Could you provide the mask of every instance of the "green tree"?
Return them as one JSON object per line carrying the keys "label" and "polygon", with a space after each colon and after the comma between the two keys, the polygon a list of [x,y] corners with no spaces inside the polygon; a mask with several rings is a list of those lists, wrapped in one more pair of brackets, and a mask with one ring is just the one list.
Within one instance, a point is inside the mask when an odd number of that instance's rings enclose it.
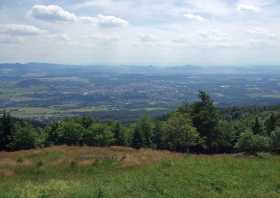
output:
{"label": "green tree", "polygon": [[142,133],[138,127],[135,127],[132,138],[131,146],[134,148],[139,149],[144,146],[144,138],[142,134]]}
{"label": "green tree", "polygon": [[39,140],[39,134],[38,132],[31,124],[27,123],[17,123],[15,127],[15,131],[12,135],[11,141],[9,144],[9,148],[12,150],[29,149],[34,148],[39,144],[37,144]]}
{"label": "green tree", "polygon": [[192,106],[191,114],[194,127],[197,129],[200,135],[205,141],[205,146],[207,151],[210,152],[215,152],[216,150],[215,141],[217,138],[218,132],[217,134],[217,129],[219,120],[218,111],[209,95],[206,92],[200,91],[199,95],[200,101],[194,103]]}
{"label": "green tree", "polygon": [[109,146],[113,144],[114,142],[114,135],[112,131],[112,127],[106,124],[98,123],[93,123],[85,132],[83,138],[83,142],[88,145],[93,146]]}
{"label": "green tree", "polygon": [[256,117],[255,121],[252,127],[252,130],[254,134],[264,135],[262,134],[264,134],[264,130],[263,126],[258,117]]}
{"label": "green tree", "polygon": [[217,138],[213,141],[212,146],[217,148],[214,149],[218,152],[227,153],[234,151],[234,145],[236,144],[237,138],[239,134],[238,130],[236,130],[236,126],[231,122],[225,121],[226,120],[221,120],[218,125],[217,136],[216,136]]}
{"label": "green tree", "polygon": [[163,140],[163,138],[162,123],[160,121],[156,121],[155,123],[155,127],[153,129],[153,137],[152,135],[153,148],[160,149],[164,149],[165,147]]}
{"label": "green tree", "polygon": [[15,129],[15,120],[14,122],[10,115],[10,114],[5,111],[4,110],[2,118],[0,120],[0,150],[5,150],[9,149],[8,146],[9,145],[11,141],[12,135]]}
{"label": "green tree", "polygon": [[264,152],[269,150],[270,146],[270,139],[267,137],[259,135],[257,135],[250,131],[246,131],[246,132],[240,134],[240,136],[235,146],[235,148],[239,151],[251,154],[255,154],[258,152]]}
{"label": "green tree", "polygon": [[273,131],[271,133],[272,149],[274,152],[280,153],[280,129],[279,127],[277,128]]}
{"label": "green tree", "polygon": [[82,117],[78,119],[78,121],[81,125],[82,127],[86,129],[90,127],[93,122],[92,118],[88,116],[82,116]]}
{"label": "green tree", "polygon": [[127,143],[126,137],[125,134],[125,130],[118,121],[117,123],[115,123],[114,122],[112,131],[113,133],[115,142],[114,143],[114,144],[119,145],[126,145]]}
{"label": "green tree", "polygon": [[57,129],[58,140],[58,144],[76,145],[80,145],[82,142],[82,138],[85,131],[85,130],[81,125],[81,124],[74,121],[70,119],[71,120],[66,120],[60,123]]}
{"label": "green tree", "polygon": [[150,117],[149,117],[146,115],[142,118],[136,123],[135,130],[134,134],[136,135],[135,140],[136,141],[138,141],[138,144],[141,143],[140,147],[152,147],[152,143],[153,131],[154,126],[153,122]]}
{"label": "green tree", "polygon": [[165,138],[165,145],[166,143],[168,149],[176,151],[185,152],[189,152],[190,148],[199,145],[202,141],[197,131],[192,125],[191,119],[185,114],[179,113],[173,113],[169,118],[163,125],[163,129]]}
{"label": "green tree", "polygon": [[46,137],[45,144],[46,146],[57,145],[62,144],[62,142],[59,142],[61,134],[60,136],[58,129],[60,126],[61,125],[57,122],[56,122],[49,124],[45,129],[44,127],[43,133],[44,133]]}
{"label": "green tree", "polygon": [[265,127],[267,134],[271,134],[272,131],[274,131],[277,125],[277,119],[274,113],[272,113],[269,118],[265,121]]}

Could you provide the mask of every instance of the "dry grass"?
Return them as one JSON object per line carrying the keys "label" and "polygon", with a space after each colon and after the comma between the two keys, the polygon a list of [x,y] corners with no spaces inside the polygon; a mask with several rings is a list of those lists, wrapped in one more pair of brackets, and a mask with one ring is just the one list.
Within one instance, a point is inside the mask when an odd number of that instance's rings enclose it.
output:
{"label": "dry grass", "polygon": [[116,161],[120,163],[122,167],[127,167],[140,166],[155,163],[164,160],[179,159],[183,157],[183,154],[174,153],[167,151],[157,151],[149,149],[144,149],[136,150],[131,148],[125,147],[114,146],[105,148],[82,146],[83,147],[65,146],[56,146],[42,149],[27,150],[12,152],[0,152],[0,169],[6,167],[27,166],[31,166],[35,164],[39,159],[43,159],[46,164],[53,166],[62,166],[74,161],[80,166],[90,166],[96,164],[98,160],[108,159]]}

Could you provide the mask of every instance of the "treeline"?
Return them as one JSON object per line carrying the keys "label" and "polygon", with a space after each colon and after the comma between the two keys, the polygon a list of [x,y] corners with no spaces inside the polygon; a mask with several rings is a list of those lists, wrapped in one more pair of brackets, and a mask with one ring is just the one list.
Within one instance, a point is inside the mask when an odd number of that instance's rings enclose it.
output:
{"label": "treeline", "polygon": [[0,150],[6,150],[10,151],[23,149],[27,149],[57,145],[73,145],[106,146],[115,145],[130,146],[138,149],[143,148],[165,149],[173,151],[184,152],[207,153],[223,153],[244,152],[253,154],[259,152],[280,152],[280,115],[264,109],[249,110],[249,109],[236,108],[220,109],[215,106],[209,95],[205,92],[199,92],[199,101],[192,104],[185,104],[181,106],[174,112],[168,114],[160,118],[153,119],[146,115],[136,122],[129,125],[123,125],[118,122],[102,122],[94,120],[89,117],[68,118],[62,121],[52,123],[42,128],[36,127],[30,123],[14,119],[8,113],[4,112],[0,120]]}

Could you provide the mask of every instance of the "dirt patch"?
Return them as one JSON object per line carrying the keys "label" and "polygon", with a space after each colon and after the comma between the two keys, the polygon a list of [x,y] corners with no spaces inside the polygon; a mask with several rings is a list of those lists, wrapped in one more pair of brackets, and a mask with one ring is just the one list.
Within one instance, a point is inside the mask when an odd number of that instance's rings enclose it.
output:
{"label": "dirt patch", "polygon": [[91,166],[95,164],[96,164],[96,160],[81,160],[83,161],[79,161],[78,164],[80,166]]}
{"label": "dirt patch", "polygon": [[16,175],[14,171],[8,170],[0,170],[0,177],[11,177]]}
{"label": "dirt patch", "polygon": [[30,160],[24,160],[20,165],[24,166],[29,167],[33,165],[33,162]]}
{"label": "dirt patch", "polygon": [[58,166],[65,165],[66,164],[66,160],[64,159],[58,159],[54,161],[50,164],[54,166]]}
{"label": "dirt patch", "polygon": [[15,160],[7,158],[3,158],[1,159],[0,157],[0,167],[6,166],[10,166],[8,167],[12,166],[16,166],[17,164],[17,162]]}
{"label": "dirt patch", "polygon": [[166,151],[158,151],[147,149],[142,149],[140,150],[135,150],[134,152],[126,154],[120,160],[123,167],[141,166],[158,162],[162,160],[171,160],[180,159],[184,156],[182,154],[174,153]]}

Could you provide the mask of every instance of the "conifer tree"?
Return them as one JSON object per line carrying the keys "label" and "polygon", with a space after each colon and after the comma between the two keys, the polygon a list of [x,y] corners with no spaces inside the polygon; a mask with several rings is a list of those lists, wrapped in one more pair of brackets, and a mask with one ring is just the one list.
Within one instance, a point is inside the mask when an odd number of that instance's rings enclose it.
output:
{"label": "conifer tree", "polygon": [[276,129],[277,119],[274,113],[272,113],[269,118],[265,121],[265,128],[267,133],[269,134]]}
{"label": "conifer tree", "polygon": [[256,117],[254,125],[252,126],[252,130],[254,134],[263,135],[263,131],[264,133],[263,128],[263,127],[258,117]]}
{"label": "conifer tree", "polygon": [[14,130],[14,125],[11,117],[10,114],[5,111],[4,111],[1,119],[0,132],[0,150],[7,150],[11,141],[12,137],[12,134]]}

